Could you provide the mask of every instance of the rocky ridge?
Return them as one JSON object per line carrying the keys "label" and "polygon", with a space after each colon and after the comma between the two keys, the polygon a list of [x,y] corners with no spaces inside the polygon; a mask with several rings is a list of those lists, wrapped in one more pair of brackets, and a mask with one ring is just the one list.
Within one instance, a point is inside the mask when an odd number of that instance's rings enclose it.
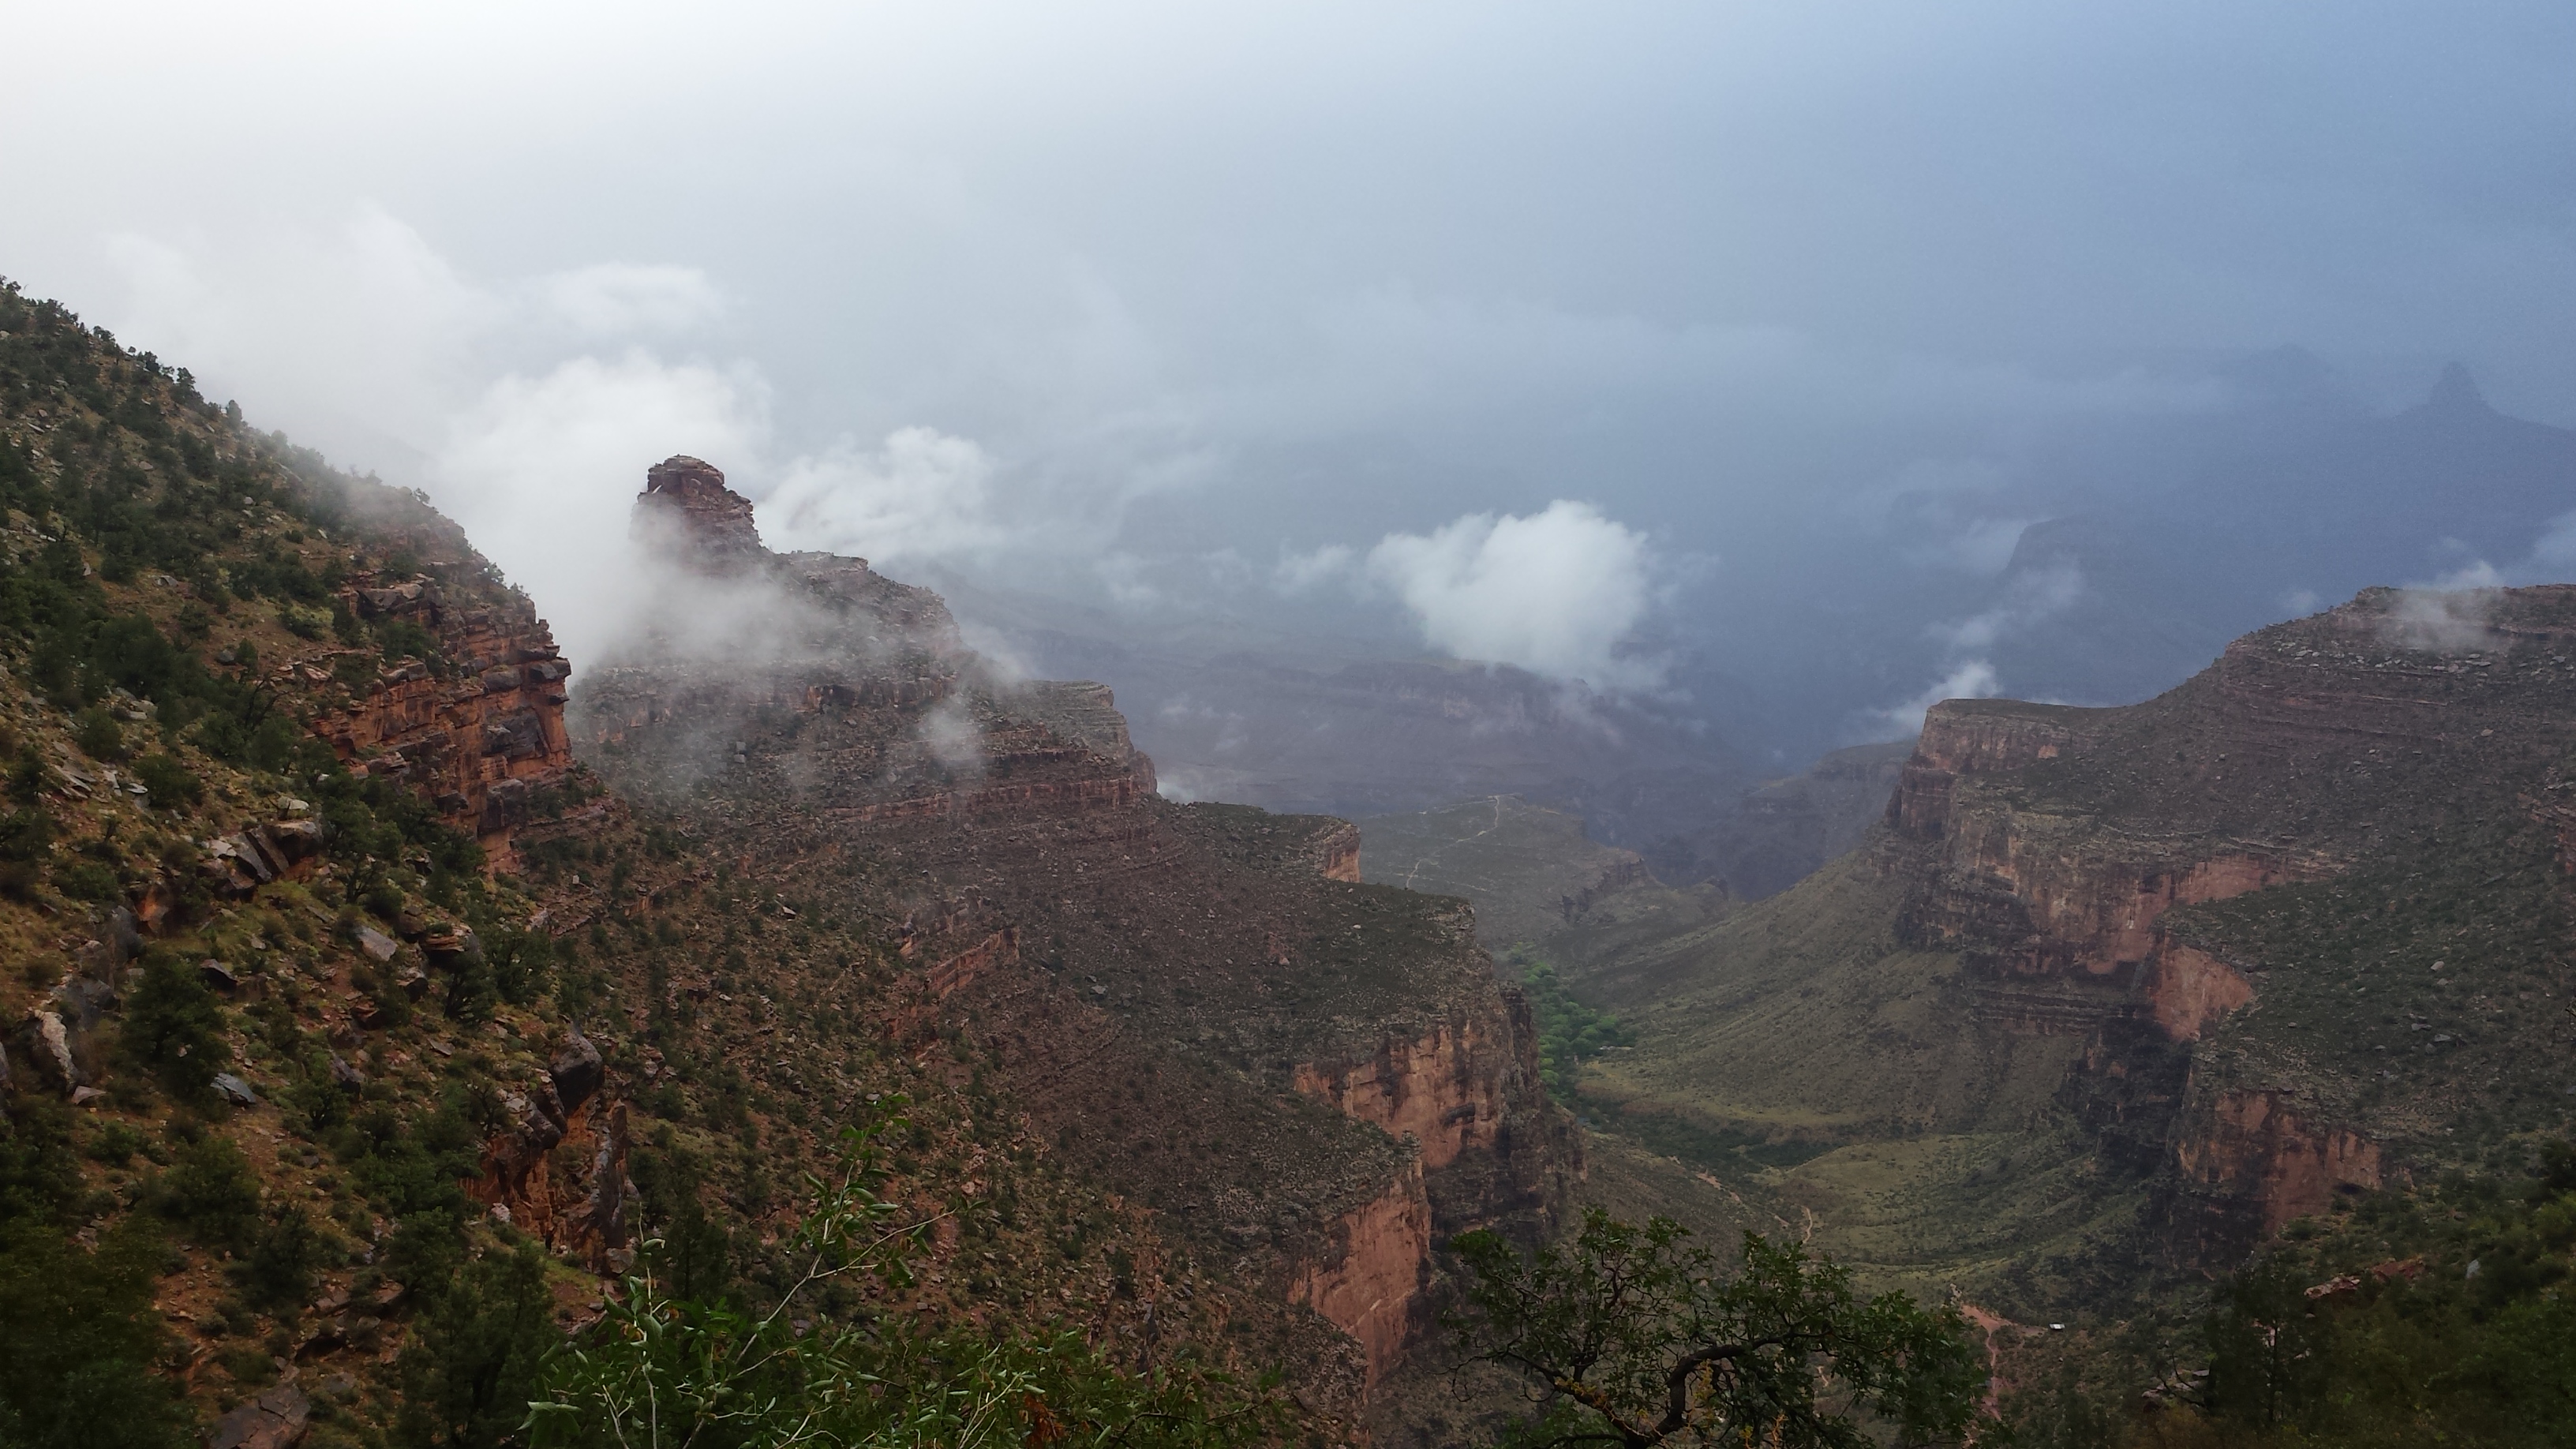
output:
{"label": "rocky ridge", "polygon": [[1543,1232],[1578,1166],[1569,1123],[1543,1101],[1526,1007],[1499,982],[1456,905],[1357,883],[1360,840],[1346,822],[1166,802],[1101,686],[1002,682],[965,648],[937,597],[884,579],[859,560],[750,550],[740,542],[750,516],[707,465],[677,458],[657,468],[639,504],[639,528],[687,584],[774,590],[781,629],[720,659],[690,658],[658,621],[643,621],[637,645],[584,676],[573,702],[573,736],[612,784],[670,800],[752,870],[828,878],[908,903],[898,933],[921,974],[919,1010],[888,1028],[908,1044],[956,1033],[993,1051],[996,1073],[1068,1159],[1161,1218],[1168,1232],[1283,1300],[1308,1306],[1357,1344],[1360,1392],[1399,1365],[1432,1325],[1438,1237],[1488,1222]]}

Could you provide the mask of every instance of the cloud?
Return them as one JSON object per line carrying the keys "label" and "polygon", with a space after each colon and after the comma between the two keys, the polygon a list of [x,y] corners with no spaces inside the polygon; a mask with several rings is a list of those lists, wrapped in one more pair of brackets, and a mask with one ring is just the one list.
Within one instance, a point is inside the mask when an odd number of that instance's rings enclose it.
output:
{"label": "cloud", "polygon": [[2084,593],[2082,570],[2071,560],[2059,559],[2042,566],[2021,571],[2007,582],[2004,598],[1994,606],[1966,619],[1932,625],[1930,633],[1952,650],[1963,654],[1988,651],[2003,637],[2029,628],[2071,607]]}
{"label": "cloud", "polygon": [[2000,692],[1998,673],[1988,661],[1977,659],[1960,663],[1949,674],[1920,693],[1896,704],[1868,711],[1869,740],[1897,740],[1920,734],[1927,709],[1948,699],[1993,697]]}
{"label": "cloud", "polygon": [[2553,517],[2533,545],[2528,570],[2531,575],[2530,582],[2563,582],[2576,580],[2576,511]]}
{"label": "cloud", "polygon": [[409,225],[375,206],[361,206],[331,225],[287,225],[215,237],[185,231],[173,239],[123,231],[107,237],[104,254],[123,284],[123,296],[109,311],[120,331],[193,370],[214,396],[237,392],[268,427],[282,420],[266,400],[291,400],[297,439],[368,467],[396,468],[409,457],[386,457],[387,443],[415,458],[452,405],[475,386],[475,352],[513,314],[509,300],[468,280]]}
{"label": "cloud", "polygon": [[629,539],[629,516],[645,464],[675,453],[730,459],[754,454],[767,433],[766,388],[749,370],[663,362],[640,348],[611,359],[575,357],[538,376],[504,375],[451,419],[427,467],[434,499],[506,574],[540,589],[537,600],[575,666],[597,660],[643,615],[649,584]]}
{"label": "cloud", "polygon": [[863,451],[845,437],[820,456],[796,459],[761,504],[762,530],[774,547],[857,554],[877,561],[945,559],[994,551],[1019,539],[997,516],[990,486],[996,463],[977,442],[920,426],[892,432],[877,449]]}
{"label": "cloud", "polygon": [[1426,643],[1456,657],[1511,664],[1557,680],[1581,680],[1604,690],[1651,689],[1662,684],[1664,665],[1634,652],[1630,641],[1653,605],[1653,556],[1648,537],[1605,516],[1590,504],[1559,500],[1532,516],[1470,514],[1425,535],[1389,533],[1370,551],[1365,564],[1368,578],[1390,589],[1412,615]]}
{"label": "cloud", "polygon": [[637,333],[683,331],[713,320],[724,312],[724,297],[700,269],[685,266],[606,263],[582,267],[540,279],[533,289],[538,302],[548,317],[582,334],[618,337]]}
{"label": "cloud", "polygon": [[1346,544],[1326,544],[1304,554],[1284,553],[1273,572],[1273,578],[1278,587],[1288,593],[1301,593],[1331,581],[1352,579],[1358,575],[1360,562],[1358,553]]}
{"label": "cloud", "polygon": [[2440,586],[2400,590],[2382,626],[2383,636],[2398,647],[2446,654],[2467,652],[2493,647],[2498,641],[2488,622],[2501,585],[2495,571],[2480,562],[2460,571]]}

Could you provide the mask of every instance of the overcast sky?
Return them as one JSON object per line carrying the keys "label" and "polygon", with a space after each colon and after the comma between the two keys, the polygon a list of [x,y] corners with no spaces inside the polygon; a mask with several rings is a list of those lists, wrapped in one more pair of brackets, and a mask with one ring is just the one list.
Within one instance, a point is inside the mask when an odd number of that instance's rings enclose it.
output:
{"label": "overcast sky", "polygon": [[[1762,540],[1813,519],[1851,518],[1922,469],[1977,469],[1980,441],[2073,418],[2182,414],[2223,401],[2213,358],[2298,342],[2390,407],[2420,396],[2442,360],[2464,359],[2506,412],[2576,424],[2576,7],[2561,4],[1322,4],[132,5],[17,5],[0,131],[0,272],[197,371],[208,391],[350,464],[428,488],[551,612],[576,652],[607,627],[583,611],[645,463],[682,450],[713,458],[759,498],[772,539],[1038,581],[1145,612],[1202,597],[1319,601],[1441,648],[1651,685],[1653,637],[1724,627],[1692,613],[1695,581],[1759,571]],[[1926,554],[1998,568],[2015,520],[1960,516]],[[1526,562],[1566,607],[1486,608]]]}

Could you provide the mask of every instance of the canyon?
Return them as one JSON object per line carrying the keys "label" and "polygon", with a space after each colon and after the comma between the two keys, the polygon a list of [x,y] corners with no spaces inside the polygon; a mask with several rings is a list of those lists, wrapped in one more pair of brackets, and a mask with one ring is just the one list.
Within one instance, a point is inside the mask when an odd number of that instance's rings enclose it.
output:
{"label": "canyon", "polygon": [[2505,1161],[2568,1117],[2549,1020],[2567,994],[2568,873],[2559,842],[2564,757],[2576,740],[2576,589],[2544,587],[2444,596],[2389,590],[2237,640],[2209,670],[2151,702],[2108,710],[1978,699],[1936,704],[1861,848],[1780,896],[1684,929],[1570,954],[1576,991],[1641,1025],[1640,1045],[1586,1077],[1587,1108],[1750,1191],[1818,1213],[1820,1241],[1903,1282],[1959,1281],[2024,1315],[2122,1301],[2161,1276],[2228,1268],[2289,1222],[2328,1213],[2342,1197],[2451,1167]]}

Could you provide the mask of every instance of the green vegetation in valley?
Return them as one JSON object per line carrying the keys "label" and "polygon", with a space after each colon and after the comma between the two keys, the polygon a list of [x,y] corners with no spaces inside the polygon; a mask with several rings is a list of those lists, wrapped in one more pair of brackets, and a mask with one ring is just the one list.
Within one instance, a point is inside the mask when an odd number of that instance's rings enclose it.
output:
{"label": "green vegetation in valley", "polygon": [[1548,1093],[1558,1102],[1571,1103],[1578,1097],[1583,1062],[1607,1049],[1634,1046],[1635,1036],[1615,1018],[1570,996],[1552,965],[1525,944],[1509,951],[1504,959],[1531,1005],[1540,1040],[1541,1072]]}

